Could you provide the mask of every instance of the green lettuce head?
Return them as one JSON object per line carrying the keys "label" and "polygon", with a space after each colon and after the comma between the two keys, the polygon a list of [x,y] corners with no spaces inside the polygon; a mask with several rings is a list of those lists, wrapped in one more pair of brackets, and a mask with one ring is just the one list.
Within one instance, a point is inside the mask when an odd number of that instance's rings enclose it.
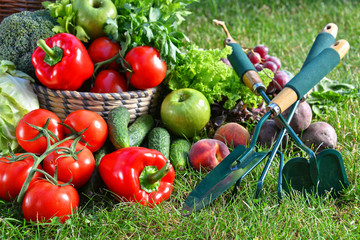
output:
{"label": "green lettuce head", "polygon": [[16,140],[16,127],[18,122],[25,114],[32,110],[39,108],[39,103],[37,97],[30,84],[34,79],[22,72],[15,69],[14,63],[6,60],[1,60],[0,63],[0,155],[8,155],[9,151],[8,144],[14,152],[19,151],[19,146]]}

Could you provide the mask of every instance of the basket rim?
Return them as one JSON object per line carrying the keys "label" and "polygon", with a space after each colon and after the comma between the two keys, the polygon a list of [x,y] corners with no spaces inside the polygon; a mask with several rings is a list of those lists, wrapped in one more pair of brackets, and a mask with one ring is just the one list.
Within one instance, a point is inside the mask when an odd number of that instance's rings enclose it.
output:
{"label": "basket rim", "polygon": [[59,97],[67,99],[93,100],[99,100],[97,101],[105,100],[105,101],[130,99],[148,97],[153,95],[157,92],[158,88],[156,87],[143,90],[132,90],[124,92],[116,93],[103,93],[83,92],[77,91],[61,90],[57,90],[51,89],[39,84],[33,83],[32,85],[35,91],[38,93],[46,94],[55,97]]}

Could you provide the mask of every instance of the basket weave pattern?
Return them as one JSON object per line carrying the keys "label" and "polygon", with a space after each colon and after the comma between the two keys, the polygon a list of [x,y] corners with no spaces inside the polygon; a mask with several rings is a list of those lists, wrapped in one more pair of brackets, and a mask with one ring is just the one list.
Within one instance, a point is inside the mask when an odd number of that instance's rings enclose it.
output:
{"label": "basket weave pattern", "polygon": [[153,88],[145,90],[138,90],[119,93],[93,93],[89,92],[67,91],[54,90],[38,85],[34,84],[33,88],[38,97],[41,108],[49,110],[53,112],[62,120],[71,112],[82,109],[90,110],[99,114],[106,119],[110,110],[119,106],[124,106],[130,111],[130,122],[133,122],[138,116],[149,113],[153,115],[156,111],[158,105],[158,101],[160,93],[157,88]]}
{"label": "basket weave pattern", "polygon": [[14,13],[15,13],[23,11],[33,11],[38,10],[43,8],[42,3],[42,2],[46,0],[35,0],[21,1],[23,0],[17,1],[5,0],[1,0],[0,3],[0,22],[6,17]]}

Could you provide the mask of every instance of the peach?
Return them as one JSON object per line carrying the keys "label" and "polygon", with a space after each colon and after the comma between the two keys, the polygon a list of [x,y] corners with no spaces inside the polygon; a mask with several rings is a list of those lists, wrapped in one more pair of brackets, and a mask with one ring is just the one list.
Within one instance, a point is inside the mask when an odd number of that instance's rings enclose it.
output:
{"label": "peach", "polygon": [[229,122],[224,125],[220,126],[216,131],[213,138],[221,141],[231,148],[235,148],[239,145],[242,145],[247,146],[250,140],[250,135],[247,129],[245,128],[241,125],[237,123],[233,122]]}
{"label": "peach", "polygon": [[207,139],[202,139],[193,144],[189,152],[189,162],[192,167],[197,170],[201,170],[210,171],[216,167],[230,152],[227,146],[222,142],[218,140],[206,138]]}

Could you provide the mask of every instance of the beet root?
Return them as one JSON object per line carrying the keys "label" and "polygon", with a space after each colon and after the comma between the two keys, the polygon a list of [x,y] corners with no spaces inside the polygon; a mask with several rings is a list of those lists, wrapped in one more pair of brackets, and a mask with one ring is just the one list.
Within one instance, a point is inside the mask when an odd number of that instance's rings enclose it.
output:
{"label": "beet root", "polygon": [[313,122],[303,133],[301,139],[305,145],[319,152],[327,148],[335,148],[337,143],[337,135],[334,128],[329,124],[325,122]]}
{"label": "beet root", "polygon": [[[306,101],[301,101],[303,102],[300,102],[297,108],[294,113],[293,117],[290,123],[291,128],[293,129],[295,133],[299,134],[303,131],[307,129],[311,123],[312,119],[312,110],[310,106]],[[286,119],[290,112],[292,107],[289,107],[287,110],[282,113],[285,119]],[[282,127],[282,124],[279,119],[275,118],[275,122],[279,129],[280,128]]]}
{"label": "beet root", "polygon": [[[266,120],[262,126],[257,140],[257,144],[260,146],[264,147],[269,148],[276,142],[280,132],[280,128],[278,127],[273,119],[268,119],[270,120]],[[285,147],[287,142],[288,136],[289,135],[285,135],[282,142],[282,147]]]}

